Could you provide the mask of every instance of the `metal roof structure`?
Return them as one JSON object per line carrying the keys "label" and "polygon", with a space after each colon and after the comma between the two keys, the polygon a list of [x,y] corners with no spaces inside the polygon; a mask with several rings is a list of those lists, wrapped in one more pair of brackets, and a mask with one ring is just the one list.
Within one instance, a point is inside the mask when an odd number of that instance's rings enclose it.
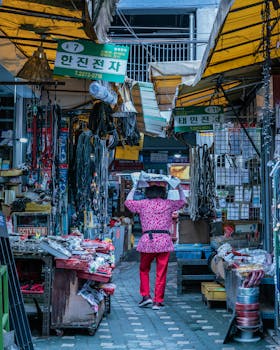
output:
{"label": "metal roof structure", "polygon": [[[272,67],[278,65],[280,42],[279,4],[277,0],[273,1],[237,0],[222,0],[219,8],[210,38],[197,75],[192,86],[186,86],[183,84],[179,86],[176,104],[178,106],[214,104],[226,105],[230,102],[238,101],[242,95],[245,98],[249,96],[253,89],[258,87],[262,80],[262,65],[265,59],[265,38],[267,35],[267,28],[270,27],[270,54],[272,62]],[[269,18],[265,18],[263,14],[269,10]],[[226,91],[229,99],[225,98],[223,91]],[[269,9],[265,8],[268,3]]]}
{"label": "metal roof structure", "polygon": [[116,6],[116,0],[75,0],[75,2],[68,0],[56,0],[55,2],[50,0],[3,0],[0,9],[0,63],[4,65],[13,74],[20,70],[27,59],[31,57],[35,50],[41,45],[45,52],[51,69],[54,64],[58,39],[83,39],[98,42],[105,42],[107,38],[107,31],[112,21]]}

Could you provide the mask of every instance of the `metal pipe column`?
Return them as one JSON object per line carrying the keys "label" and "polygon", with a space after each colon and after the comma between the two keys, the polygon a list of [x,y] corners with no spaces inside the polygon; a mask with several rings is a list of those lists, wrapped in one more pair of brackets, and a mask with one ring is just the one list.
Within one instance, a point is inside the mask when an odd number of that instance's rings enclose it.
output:
{"label": "metal pipe column", "polygon": [[195,59],[194,40],[194,29],[195,24],[194,23],[194,15],[192,12],[189,16],[189,26],[190,30],[189,35],[190,35],[189,39],[190,41],[189,48],[190,52],[189,54],[189,58],[191,61]]}

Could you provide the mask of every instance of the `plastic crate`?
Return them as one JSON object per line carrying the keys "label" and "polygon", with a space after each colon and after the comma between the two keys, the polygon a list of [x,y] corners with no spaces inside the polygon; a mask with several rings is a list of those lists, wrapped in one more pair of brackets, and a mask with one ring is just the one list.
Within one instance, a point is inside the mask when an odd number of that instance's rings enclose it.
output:
{"label": "plastic crate", "polygon": [[179,259],[201,259],[201,251],[178,251],[180,252],[176,252],[176,257]]}
{"label": "plastic crate", "polygon": [[174,246],[175,251],[177,259],[204,259],[202,258],[208,259],[212,253],[212,249],[211,246],[202,244],[178,244]]}
{"label": "plastic crate", "polygon": [[210,246],[203,246],[202,248],[205,258],[208,259],[211,255],[213,251],[212,247]]}

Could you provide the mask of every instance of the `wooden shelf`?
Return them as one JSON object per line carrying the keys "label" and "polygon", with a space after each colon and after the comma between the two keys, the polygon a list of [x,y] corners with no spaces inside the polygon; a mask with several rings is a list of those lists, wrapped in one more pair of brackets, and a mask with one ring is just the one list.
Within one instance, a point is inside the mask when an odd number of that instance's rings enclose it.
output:
{"label": "wooden shelf", "polygon": [[9,169],[7,170],[0,170],[0,176],[3,177],[12,177],[21,176],[22,174],[22,170],[18,169]]}
{"label": "wooden shelf", "polygon": [[177,259],[178,265],[208,265],[208,259]]}

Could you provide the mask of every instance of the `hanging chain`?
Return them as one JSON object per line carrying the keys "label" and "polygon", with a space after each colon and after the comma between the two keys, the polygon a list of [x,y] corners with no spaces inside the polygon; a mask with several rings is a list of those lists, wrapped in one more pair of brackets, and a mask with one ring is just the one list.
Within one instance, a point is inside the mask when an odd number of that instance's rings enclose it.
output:
{"label": "hanging chain", "polygon": [[270,89],[271,67],[271,57],[270,53],[271,45],[271,33],[270,2],[269,0],[265,0],[264,4],[264,8],[262,13],[263,21],[262,34],[263,38],[264,58],[263,71],[264,95],[263,120],[263,152],[269,154],[271,153],[272,137],[272,132],[271,134],[272,126],[272,117],[273,113],[270,104],[270,97],[271,92]]}

